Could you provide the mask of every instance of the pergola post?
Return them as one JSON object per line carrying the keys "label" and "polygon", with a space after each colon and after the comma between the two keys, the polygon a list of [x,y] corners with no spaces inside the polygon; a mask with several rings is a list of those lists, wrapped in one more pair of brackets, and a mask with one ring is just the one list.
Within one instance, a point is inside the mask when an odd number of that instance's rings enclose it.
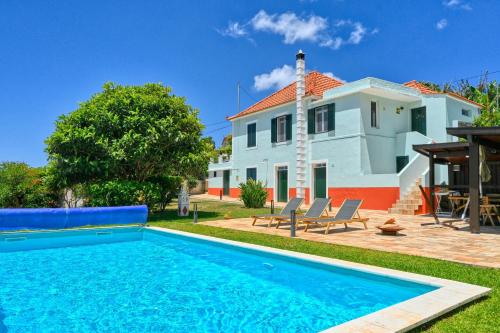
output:
{"label": "pergola post", "polygon": [[430,199],[431,212],[434,214],[436,210],[435,209],[435,167],[434,156],[431,152],[431,154],[429,154],[429,179]]}
{"label": "pergola post", "polygon": [[469,203],[470,211],[470,227],[472,233],[479,233],[480,231],[479,214],[480,216],[479,189],[479,144],[476,137],[468,134],[469,152],[469,191],[470,205]]}

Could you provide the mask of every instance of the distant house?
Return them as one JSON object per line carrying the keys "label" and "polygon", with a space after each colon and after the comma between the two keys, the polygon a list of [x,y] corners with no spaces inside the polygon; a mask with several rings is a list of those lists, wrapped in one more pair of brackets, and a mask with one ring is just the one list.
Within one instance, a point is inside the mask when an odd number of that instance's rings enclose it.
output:
{"label": "distant house", "polygon": [[[453,140],[446,132],[446,127],[470,124],[479,113],[481,105],[452,93],[439,93],[415,81],[400,84],[370,77],[346,83],[315,71],[304,74],[305,57],[301,52],[297,56],[297,81],[265,98],[239,113],[228,118],[232,125],[232,157],[210,163],[208,193],[217,195],[221,192],[234,198],[239,195],[238,185],[251,177],[267,183],[268,199],[283,202],[299,194],[309,202],[315,198],[328,196],[333,198],[334,205],[340,205],[345,198],[359,198],[364,200],[363,208],[387,210],[414,191],[416,182],[427,185],[428,164],[426,158],[413,151],[412,145],[434,142],[444,142]],[[422,211],[422,201],[417,201],[411,206],[393,206],[408,213]],[[446,169],[436,170],[436,183],[448,181]]]}

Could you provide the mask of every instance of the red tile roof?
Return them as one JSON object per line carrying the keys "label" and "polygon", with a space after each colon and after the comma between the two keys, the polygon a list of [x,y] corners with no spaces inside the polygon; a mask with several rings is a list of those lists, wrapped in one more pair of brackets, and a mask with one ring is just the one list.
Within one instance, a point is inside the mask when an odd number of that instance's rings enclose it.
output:
{"label": "red tile roof", "polygon": [[447,92],[447,94],[458,99],[460,99],[464,101],[468,102],[477,106],[480,108],[484,108],[484,105],[481,104],[468,99],[458,94],[451,92]]}
{"label": "red tile roof", "polygon": [[[441,93],[432,89],[421,83],[416,81],[417,80],[413,80],[404,84],[405,86],[419,90],[422,94],[441,94]],[[445,94],[470,103],[482,108],[484,107],[483,105],[468,99],[458,94],[451,92],[446,92]]]}
{"label": "red tile roof", "polygon": [[[231,120],[276,106],[296,100],[296,82],[294,82],[289,85],[261,100],[239,113],[226,119]],[[312,71],[305,76],[305,83],[306,87],[305,92],[305,96],[322,96],[323,92],[325,91],[342,85],[343,83],[331,77],[316,71]]]}
{"label": "red tile roof", "polygon": [[404,87],[405,86],[419,90],[422,94],[440,94],[439,92],[434,90],[419,82],[415,80],[414,80],[404,83]]}

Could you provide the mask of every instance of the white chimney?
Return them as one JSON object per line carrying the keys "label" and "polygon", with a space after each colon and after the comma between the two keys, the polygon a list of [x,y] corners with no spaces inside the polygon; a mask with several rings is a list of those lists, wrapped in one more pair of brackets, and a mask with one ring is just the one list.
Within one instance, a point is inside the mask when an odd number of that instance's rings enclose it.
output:
{"label": "white chimney", "polygon": [[296,189],[297,197],[305,199],[306,179],[306,142],[307,138],[306,127],[306,119],[303,104],[303,98],[305,94],[305,55],[300,49],[296,56]]}

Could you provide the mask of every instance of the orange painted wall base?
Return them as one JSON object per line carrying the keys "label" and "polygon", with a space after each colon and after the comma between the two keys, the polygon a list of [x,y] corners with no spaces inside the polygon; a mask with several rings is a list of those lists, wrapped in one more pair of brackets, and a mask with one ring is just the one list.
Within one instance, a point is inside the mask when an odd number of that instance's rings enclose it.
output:
{"label": "orange painted wall base", "polygon": [[[309,188],[305,188],[305,204],[310,204],[310,190]],[[289,198],[293,198],[297,196],[297,192],[296,188],[289,188]]]}
{"label": "orange painted wall base", "polygon": [[[240,189],[238,188],[230,188],[229,197],[234,198],[238,198],[240,194]],[[208,188],[207,193],[210,195],[215,195],[219,196],[222,190],[224,189],[220,188]]]}
{"label": "orange painted wall base", "polygon": [[333,206],[338,207],[342,204],[345,199],[362,199],[363,201],[361,208],[365,209],[382,210],[388,210],[399,198],[400,193],[398,187],[367,187],[363,188],[329,188],[328,193],[329,197],[333,198]]}
{"label": "orange painted wall base", "polygon": [[207,193],[210,195],[215,195],[219,196],[221,191],[224,189],[220,188],[208,188]]}
{"label": "orange painted wall base", "polygon": [[[362,209],[387,210],[399,199],[400,192],[398,187],[376,187],[354,188],[334,188],[330,187],[328,190],[328,196],[333,198],[332,206],[339,207],[345,199],[363,199]],[[240,194],[239,188],[230,188],[230,197],[234,198],[238,198]],[[208,188],[208,194],[215,195],[219,195],[222,188]],[[269,201],[274,199],[274,188],[266,188],[268,195],[267,200]],[[305,203],[309,205],[311,194],[310,189],[306,187],[306,194]],[[296,196],[296,188],[289,188],[289,197],[292,198]],[[425,204],[419,213],[420,214],[428,213],[429,209]],[[427,187],[425,191],[429,191]]]}

